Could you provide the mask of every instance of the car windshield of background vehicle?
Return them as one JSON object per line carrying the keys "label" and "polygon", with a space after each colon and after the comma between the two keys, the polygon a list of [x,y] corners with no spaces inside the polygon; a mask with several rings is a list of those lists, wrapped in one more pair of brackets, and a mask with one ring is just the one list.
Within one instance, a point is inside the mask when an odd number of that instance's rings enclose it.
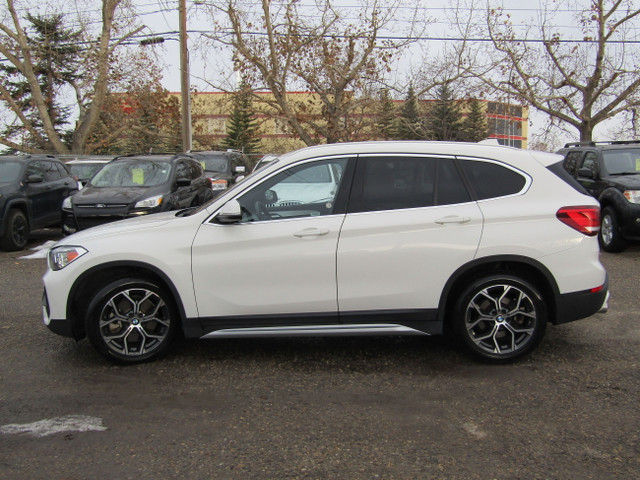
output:
{"label": "car windshield of background vehicle", "polygon": [[0,162],[0,183],[9,183],[14,182],[18,179],[21,169],[21,162]]}
{"label": "car windshield of background vehicle", "polygon": [[603,159],[606,170],[612,175],[639,174],[640,172],[640,149],[637,148],[633,149],[626,149],[622,150],[618,149],[614,150],[603,150]]}
{"label": "car windshield of background vehicle", "polygon": [[229,168],[229,163],[226,158],[220,158],[208,159],[201,161],[201,163],[205,171],[220,172],[227,172]]}
{"label": "car windshield of background vehicle", "polygon": [[72,165],[68,165],[73,175],[75,175],[79,178],[89,178],[93,176],[100,168],[102,168],[103,164],[76,164]]}
{"label": "car windshield of background vehicle", "polygon": [[159,185],[168,181],[171,170],[170,163],[146,161],[148,162],[117,162],[106,165],[92,180],[91,185],[98,187],[146,187]]}

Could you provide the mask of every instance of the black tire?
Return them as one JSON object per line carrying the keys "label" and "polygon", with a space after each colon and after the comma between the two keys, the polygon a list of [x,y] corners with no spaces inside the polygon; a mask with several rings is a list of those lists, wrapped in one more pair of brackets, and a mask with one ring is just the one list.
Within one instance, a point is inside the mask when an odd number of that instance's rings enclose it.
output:
{"label": "black tire", "polygon": [[9,211],[7,218],[6,228],[4,236],[0,238],[0,248],[6,251],[14,251],[23,250],[27,244],[29,233],[29,224],[26,216],[20,209],[14,209]]}
{"label": "black tire", "polygon": [[96,293],[91,300],[86,321],[86,329],[89,340],[99,353],[111,360],[125,364],[141,363],[159,357],[169,349],[179,329],[179,317],[172,296],[164,289],[147,280],[134,278],[125,278],[114,281]]}
{"label": "black tire", "polygon": [[509,274],[488,276],[473,281],[461,292],[453,313],[453,328],[458,338],[469,351],[484,360],[493,363],[505,363],[520,358],[534,349],[544,336],[547,322],[547,309],[542,296],[537,288],[525,280]]}
{"label": "black tire", "polygon": [[607,252],[614,253],[622,252],[628,245],[620,233],[618,220],[614,210],[609,207],[605,207],[601,213],[601,221],[600,230],[598,234],[598,238],[601,249]]}

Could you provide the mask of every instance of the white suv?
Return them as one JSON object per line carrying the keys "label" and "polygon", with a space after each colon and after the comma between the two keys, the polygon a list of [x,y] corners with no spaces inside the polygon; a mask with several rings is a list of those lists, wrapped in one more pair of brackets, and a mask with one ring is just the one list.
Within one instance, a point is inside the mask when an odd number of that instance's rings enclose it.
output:
{"label": "white suv", "polygon": [[[562,156],[479,144],[424,142],[370,142],[310,147],[282,156],[209,203],[200,207],[112,223],[64,238],[49,252],[49,268],[44,277],[44,322],[54,332],[77,339],[87,336],[98,352],[115,361],[130,363],[151,359],[165,352],[179,333],[198,338],[290,335],[429,334],[454,333],[472,353],[494,362],[513,360],[532,350],[543,336],[547,323],[559,324],[587,317],[603,309],[608,295],[607,275],[598,258],[599,209],[597,201],[587,194],[561,169]],[[318,195],[309,195],[324,169],[336,185]]]}

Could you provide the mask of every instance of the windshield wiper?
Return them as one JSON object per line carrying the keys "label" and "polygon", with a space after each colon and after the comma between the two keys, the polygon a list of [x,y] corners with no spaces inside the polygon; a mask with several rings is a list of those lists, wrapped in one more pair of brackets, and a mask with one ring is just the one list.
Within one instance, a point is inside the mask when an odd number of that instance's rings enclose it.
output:
{"label": "windshield wiper", "polygon": [[629,172],[617,172],[609,174],[612,176],[629,175],[635,175],[640,174],[640,172],[638,171],[633,171]]}

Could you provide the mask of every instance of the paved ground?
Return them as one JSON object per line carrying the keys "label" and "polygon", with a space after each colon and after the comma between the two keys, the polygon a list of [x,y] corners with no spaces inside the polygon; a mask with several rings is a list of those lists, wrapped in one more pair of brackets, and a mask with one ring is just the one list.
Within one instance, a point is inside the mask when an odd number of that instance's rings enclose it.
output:
{"label": "paved ground", "polygon": [[[45,260],[19,258],[31,252],[0,253],[0,479],[286,479],[640,479],[640,308],[638,304],[640,247],[618,255],[601,256],[610,273],[613,296],[609,313],[558,327],[550,327],[540,348],[526,360],[508,367],[479,364],[439,338],[400,338],[225,340],[184,342],[164,360],[135,367],[115,367],[98,356],[85,341],[78,343],[52,334],[42,325],[40,316],[41,276],[45,270]],[[37,246],[49,238],[45,232],[29,246]]]}

